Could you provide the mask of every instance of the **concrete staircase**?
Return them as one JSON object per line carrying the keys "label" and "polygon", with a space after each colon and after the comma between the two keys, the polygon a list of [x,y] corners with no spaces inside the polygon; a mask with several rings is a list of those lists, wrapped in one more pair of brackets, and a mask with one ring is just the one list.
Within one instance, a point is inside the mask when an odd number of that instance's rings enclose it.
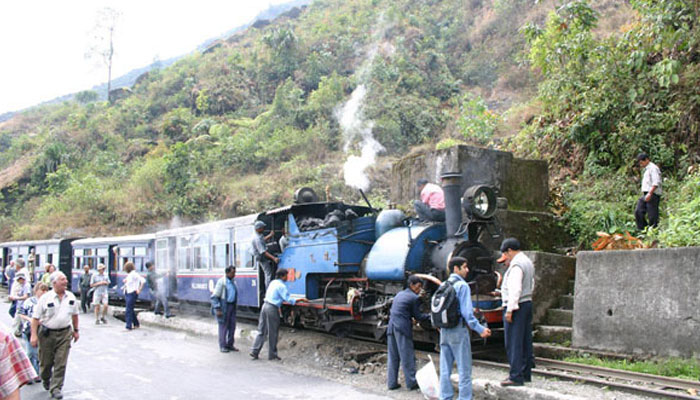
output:
{"label": "concrete staircase", "polygon": [[572,331],[573,314],[574,294],[574,280],[568,280],[569,287],[568,294],[559,296],[558,307],[547,310],[546,322],[542,325],[539,325],[536,329],[534,337],[535,345],[535,351],[538,356],[542,348],[561,347],[567,347],[571,345]]}

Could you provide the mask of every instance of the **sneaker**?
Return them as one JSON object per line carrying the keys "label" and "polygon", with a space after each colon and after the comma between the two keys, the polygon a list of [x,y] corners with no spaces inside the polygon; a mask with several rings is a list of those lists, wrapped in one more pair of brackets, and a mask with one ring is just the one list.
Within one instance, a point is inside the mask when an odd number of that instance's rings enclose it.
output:
{"label": "sneaker", "polygon": [[100,320],[98,319],[99,320],[95,320],[95,325],[99,325],[100,324]]}
{"label": "sneaker", "polygon": [[42,381],[40,377],[36,377],[34,380],[35,383],[43,382]]}
{"label": "sneaker", "polygon": [[63,399],[63,395],[60,389],[55,389],[51,394],[51,398],[54,399]]}
{"label": "sneaker", "polygon": [[249,354],[253,361],[254,360],[258,360],[258,355],[252,352]]}
{"label": "sneaker", "polygon": [[99,320],[104,324],[107,324],[107,321],[104,317]]}
{"label": "sneaker", "polygon": [[220,348],[220,352],[225,353],[227,353],[231,351],[227,348],[225,347],[221,347],[223,348]]}

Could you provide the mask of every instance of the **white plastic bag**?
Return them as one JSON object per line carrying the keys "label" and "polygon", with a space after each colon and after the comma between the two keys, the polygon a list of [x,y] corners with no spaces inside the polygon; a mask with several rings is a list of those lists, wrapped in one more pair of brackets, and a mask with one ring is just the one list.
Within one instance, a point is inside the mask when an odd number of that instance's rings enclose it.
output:
{"label": "white plastic bag", "polygon": [[423,395],[425,398],[430,400],[439,399],[440,394],[439,387],[440,389],[439,379],[432,358],[429,354],[429,362],[416,372],[416,379]]}

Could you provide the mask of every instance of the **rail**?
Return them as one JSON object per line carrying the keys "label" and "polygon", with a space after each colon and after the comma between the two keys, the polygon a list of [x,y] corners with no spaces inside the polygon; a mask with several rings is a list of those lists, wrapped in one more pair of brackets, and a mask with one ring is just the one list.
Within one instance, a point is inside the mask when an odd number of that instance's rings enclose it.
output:
{"label": "rail", "polygon": [[[700,392],[700,382],[696,382],[661,376],[613,369],[567,362],[543,358],[536,358],[537,368],[532,370],[533,374],[561,379],[587,383],[595,385],[608,387],[628,392],[667,398],[696,400],[700,399],[697,395],[691,395],[689,391]],[[486,367],[509,368],[508,364],[482,360],[473,360],[474,364]]]}

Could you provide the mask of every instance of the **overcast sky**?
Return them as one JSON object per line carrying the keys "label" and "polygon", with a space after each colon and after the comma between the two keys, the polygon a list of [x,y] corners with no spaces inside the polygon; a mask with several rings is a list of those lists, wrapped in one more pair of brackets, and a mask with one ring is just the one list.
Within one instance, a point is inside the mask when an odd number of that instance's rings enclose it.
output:
{"label": "overcast sky", "polygon": [[1,0],[0,6],[0,113],[22,109],[59,96],[88,89],[107,80],[107,70],[104,65],[85,58],[90,42],[90,33],[94,27],[98,10],[108,6],[122,13],[115,36],[115,54],[113,64],[113,77],[118,77],[133,69],[149,65],[156,59],[162,60],[189,52],[204,41],[246,23],[273,4],[285,3],[289,0],[200,0],[192,2],[153,0],[18,0]]}

